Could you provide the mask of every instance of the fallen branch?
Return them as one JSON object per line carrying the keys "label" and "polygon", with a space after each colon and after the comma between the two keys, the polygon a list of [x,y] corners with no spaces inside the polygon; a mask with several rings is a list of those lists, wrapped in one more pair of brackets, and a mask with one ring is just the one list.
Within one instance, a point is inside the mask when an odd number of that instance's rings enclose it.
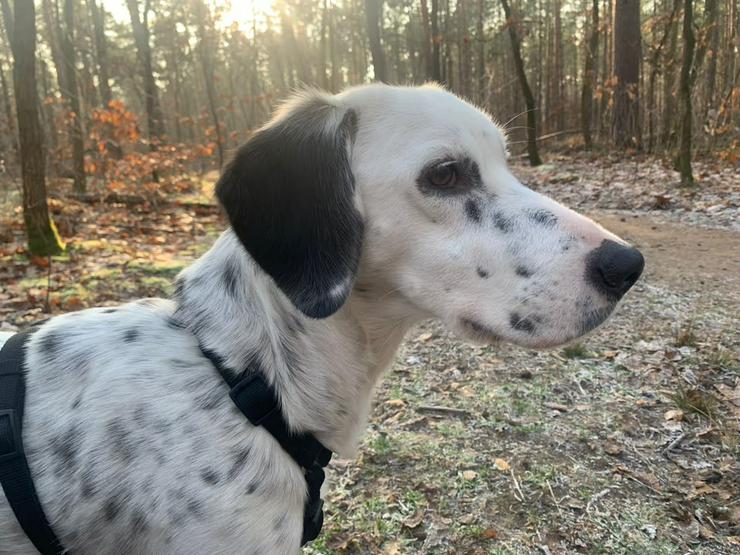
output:
{"label": "fallen branch", "polygon": [[471,414],[468,410],[461,409],[450,407],[431,405],[419,405],[416,409],[417,412],[428,412],[445,413],[457,415],[462,416],[470,416]]}

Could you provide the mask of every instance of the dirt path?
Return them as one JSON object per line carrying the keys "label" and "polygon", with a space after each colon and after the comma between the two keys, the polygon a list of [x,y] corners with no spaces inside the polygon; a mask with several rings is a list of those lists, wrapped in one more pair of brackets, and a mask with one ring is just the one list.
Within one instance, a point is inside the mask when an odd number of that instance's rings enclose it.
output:
{"label": "dirt path", "polygon": [[594,212],[589,215],[610,230],[631,242],[641,249],[646,259],[646,278],[652,281],[660,282],[680,291],[696,291],[707,286],[737,300],[740,295],[740,233],[727,230],[707,229],[686,225],[657,223],[644,216],[619,216],[612,213]]}

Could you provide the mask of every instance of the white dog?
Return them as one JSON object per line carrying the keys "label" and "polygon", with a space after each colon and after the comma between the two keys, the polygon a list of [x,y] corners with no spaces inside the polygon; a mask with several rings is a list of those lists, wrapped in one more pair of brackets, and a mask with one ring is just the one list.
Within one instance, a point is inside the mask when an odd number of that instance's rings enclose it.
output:
{"label": "white dog", "polygon": [[[290,429],[311,434],[332,451],[351,456],[365,425],[374,387],[411,325],[434,317],[465,339],[486,342],[506,341],[532,348],[553,347],[577,338],[601,324],[640,275],[644,262],[639,252],[588,219],[521,185],[509,172],[504,134],[488,115],[436,86],[416,88],[373,85],[355,88],[335,96],[309,91],[294,97],[238,151],[218,182],[217,195],[232,224],[205,255],[179,275],[173,300],[147,299],[114,308],[90,309],[53,318],[33,332],[26,348],[27,391],[23,435],[30,470],[44,511],[57,537],[70,553],[296,554],[301,542],[306,484],[303,472],[270,433],[246,420],[229,398],[229,387],[201,348],[215,354],[232,375],[257,367],[276,393]],[[0,491],[0,554],[35,553]]]}

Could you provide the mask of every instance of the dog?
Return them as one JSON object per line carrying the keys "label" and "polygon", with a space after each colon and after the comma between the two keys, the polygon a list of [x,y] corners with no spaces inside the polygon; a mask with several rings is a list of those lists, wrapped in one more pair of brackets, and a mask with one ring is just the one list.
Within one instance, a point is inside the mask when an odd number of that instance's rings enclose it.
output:
{"label": "dog", "polygon": [[[310,89],[292,96],[235,154],[217,182],[216,194],[231,223],[211,249],[177,276],[173,299],[144,299],[112,308],[94,308],[54,317],[33,331],[26,348],[27,392],[23,435],[29,465],[44,512],[63,546],[73,553],[298,554],[306,489],[303,473],[269,433],[249,423],[231,401],[228,387],[201,349],[216,353],[234,375],[255,359],[277,394],[290,429],[312,433],[326,448],[351,457],[367,420],[373,389],[413,324],[434,317],[463,339],[485,343],[508,342],[530,348],[557,347],[599,327],[638,278],[645,262],[638,251],[592,221],[523,186],[508,170],[505,133],[487,114],[437,86],[399,87],[378,84],[353,88],[334,96]],[[35,553],[0,492],[0,554]]]}

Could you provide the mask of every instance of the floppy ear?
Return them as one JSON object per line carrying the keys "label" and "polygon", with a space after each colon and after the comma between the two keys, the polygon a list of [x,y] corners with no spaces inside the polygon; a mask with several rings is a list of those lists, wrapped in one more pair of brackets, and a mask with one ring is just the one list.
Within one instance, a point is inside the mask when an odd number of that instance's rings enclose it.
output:
{"label": "floppy ear", "polygon": [[357,117],[355,112],[332,104],[332,98],[314,91],[297,96],[283,107],[272,121],[255,133],[239,150],[225,169],[216,187],[216,195],[227,213],[234,232],[252,257],[299,310],[311,318],[324,318],[336,312],[346,300],[352,287],[361,251],[363,232],[362,217],[355,205],[355,185],[349,158],[349,149],[356,133]]}

